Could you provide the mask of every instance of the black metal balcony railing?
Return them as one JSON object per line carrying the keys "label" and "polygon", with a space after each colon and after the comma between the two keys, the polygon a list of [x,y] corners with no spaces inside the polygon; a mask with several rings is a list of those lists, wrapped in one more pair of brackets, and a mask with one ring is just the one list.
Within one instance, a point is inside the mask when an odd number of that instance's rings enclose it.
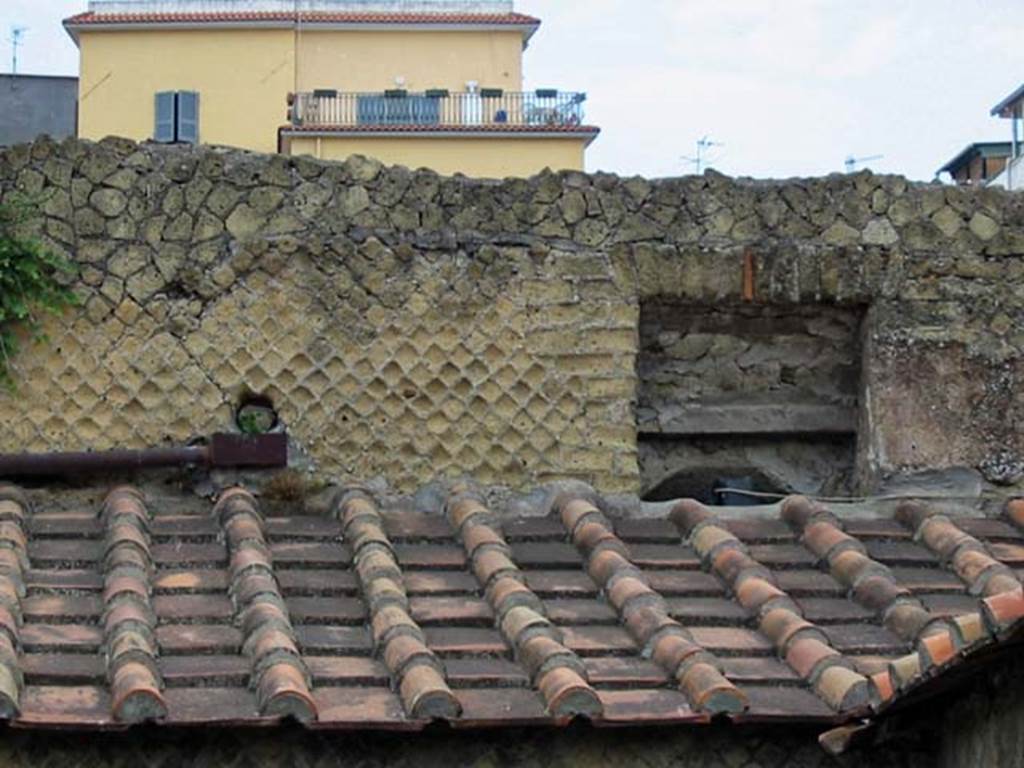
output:
{"label": "black metal balcony railing", "polygon": [[419,126],[458,127],[491,126],[567,127],[583,125],[583,107],[587,94],[549,90],[529,92],[510,92],[484,89],[475,93],[438,90],[415,93],[400,90],[372,93],[347,93],[325,90],[297,94],[292,100],[290,118],[292,125],[308,127],[381,126]]}

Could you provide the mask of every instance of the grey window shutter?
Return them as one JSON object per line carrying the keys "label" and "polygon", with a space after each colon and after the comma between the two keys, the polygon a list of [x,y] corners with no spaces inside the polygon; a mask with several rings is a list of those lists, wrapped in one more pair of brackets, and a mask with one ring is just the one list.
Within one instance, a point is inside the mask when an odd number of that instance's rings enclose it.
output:
{"label": "grey window shutter", "polygon": [[176,94],[172,92],[158,92],[155,98],[155,124],[154,141],[162,143],[171,143],[175,141],[176,135]]}
{"label": "grey window shutter", "polygon": [[183,91],[177,94],[178,99],[177,108],[177,140],[180,142],[196,144],[199,142],[199,94],[195,92]]}

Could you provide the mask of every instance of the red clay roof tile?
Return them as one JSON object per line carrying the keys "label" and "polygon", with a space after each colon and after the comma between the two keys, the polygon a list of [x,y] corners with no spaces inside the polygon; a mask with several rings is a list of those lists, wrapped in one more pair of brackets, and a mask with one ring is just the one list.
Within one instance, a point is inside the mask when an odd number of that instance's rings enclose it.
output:
{"label": "red clay roof tile", "polygon": [[1019,528],[1024,529],[1024,499],[1015,499],[1008,502],[1006,509],[1007,517]]}
{"label": "red clay roof tile", "polygon": [[462,712],[462,706],[437,668],[430,664],[414,664],[402,674],[399,689],[403,700],[406,704],[406,710],[411,717],[419,719],[434,719],[453,720],[458,719]]}
{"label": "red clay roof tile", "polygon": [[674,506],[669,515],[669,519],[688,537],[694,529],[711,518],[712,514],[704,506],[693,500],[683,500]]}
{"label": "red clay roof tile", "polygon": [[550,636],[542,634],[538,634],[527,638],[517,647],[517,654],[520,661],[528,672],[531,679],[535,679],[552,667],[568,667],[586,678],[586,666],[577,655],[569,650],[559,641]]}
{"label": "red clay roof tile", "polygon": [[806,546],[819,558],[825,560],[837,553],[846,549],[852,549],[864,553],[864,545],[844,532],[830,521],[823,521],[813,522],[804,529],[802,538]]}
{"label": "red clay roof tile", "polygon": [[682,675],[680,682],[695,710],[718,714],[738,714],[747,710],[750,705],[748,697],[723,675],[714,665],[706,663],[698,663],[690,666]]}
{"label": "red clay roof tile", "polygon": [[889,674],[893,687],[898,691],[902,691],[918,681],[922,673],[922,661],[920,655],[916,652],[891,661],[889,668]]}
{"label": "red clay roof tile", "polygon": [[764,614],[759,626],[761,632],[778,648],[781,655],[785,656],[791,642],[803,637],[815,637],[822,642],[827,642],[827,636],[811,623],[792,611],[782,608],[771,610]]}
{"label": "red clay roof tile", "polygon": [[[694,639],[683,626],[666,614],[662,599],[647,605],[639,602],[640,593],[634,589],[631,600],[626,598],[630,590],[628,585],[623,590],[622,598],[618,612],[622,621],[645,655],[650,655],[664,634],[678,634],[689,640]],[[680,683],[687,695],[694,710],[712,713],[732,712],[746,708],[746,698],[716,669],[714,675],[696,675]],[[582,539],[576,541],[581,550],[590,560],[590,571],[607,589],[619,573],[621,582],[630,578],[643,584],[647,583],[631,560],[624,555],[625,543],[615,537],[623,545],[608,549],[608,539],[601,540],[599,548],[595,550],[595,542]],[[582,499],[568,499],[561,505],[561,518],[566,529],[575,539],[577,532],[590,522],[600,521],[607,525],[595,506]],[[739,543],[730,535],[731,540],[727,541],[718,536],[710,536],[706,542],[709,552],[724,543],[731,547]],[[704,530],[698,527],[694,532],[698,537]],[[674,663],[671,656],[661,658]]]}
{"label": "red clay roof tile", "polygon": [[[601,700],[586,680],[583,666],[576,654],[565,646],[562,632],[542,613],[543,605],[524,583],[520,588],[509,585],[523,578],[517,565],[505,552],[511,552],[500,529],[489,524],[492,517],[481,502],[449,501],[446,506],[451,521],[459,530],[463,545],[467,552],[473,552],[473,570],[499,618],[499,626],[504,636],[526,668],[545,703],[547,712],[556,719],[575,716],[596,717],[604,713]],[[476,543],[482,540],[490,541],[486,549],[480,549]],[[474,528],[486,528],[488,532],[474,534]]]}
{"label": "red clay roof tile", "polygon": [[[310,677],[294,639],[295,635],[276,582],[272,563],[263,536],[263,517],[253,496],[242,489],[230,489],[221,495],[212,513],[226,533],[230,525],[246,533],[245,537],[226,536],[230,555],[231,591],[235,599],[235,613],[243,631],[242,651],[250,658],[252,687],[256,688],[258,709],[264,716],[293,717],[303,723],[317,719],[317,707],[308,689]],[[264,591],[247,589],[240,581],[251,573],[269,577]],[[240,595],[248,596],[250,602],[242,602]]]}
{"label": "red clay roof tile", "polygon": [[1024,619],[1024,591],[1020,587],[1016,590],[1005,592],[985,598],[982,602],[982,613],[986,624],[992,632],[1002,633]]}
{"label": "red clay roof tile", "polygon": [[257,11],[190,13],[99,13],[90,11],[73,16],[63,22],[68,26],[151,24],[195,24],[260,22],[265,23],[283,22],[294,23],[297,19],[306,25],[329,24],[360,24],[371,25],[388,24],[493,26],[539,26],[539,19],[521,13],[415,13],[302,11],[299,15],[293,12]]}
{"label": "red clay roof tile", "polygon": [[945,665],[956,656],[957,648],[957,637],[949,629],[924,636],[918,641],[918,650],[922,657],[923,665],[929,667]]}
{"label": "red clay roof tile", "polygon": [[786,651],[785,660],[801,677],[807,680],[811,680],[821,671],[823,663],[830,660],[837,661],[841,658],[841,654],[821,639],[813,637],[803,637],[792,643]]}
{"label": "red clay roof tile", "polygon": [[577,528],[586,520],[598,522],[605,522],[605,518],[595,505],[586,499],[569,498],[556,511],[560,516],[563,524],[571,537],[575,536]]}
{"label": "red clay roof tile", "polygon": [[316,720],[318,715],[318,708],[308,689],[307,675],[292,663],[277,663],[266,668],[259,677],[257,685],[257,700],[261,713],[268,716],[290,717],[302,723],[306,723]]}
{"label": "red clay roof tile", "polygon": [[516,578],[507,575],[494,580],[488,587],[486,591],[488,601],[493,606],[495,614],[500,618],[511,609],[517,607],[528,607],[539,613],[544,611],[543,603],[532,590]]}
{"label": "red clay roof tile", "polygon": [[870,677],[871,687],[870,695],[872,700],[872,705],[877,709],[889,703],[895,697],[895,690],[892,683],[891,673],[887,670],[876,673]]}
{"label": "red clay roof tile", "polygon": [[704,653],[704,649],[682,633],[673,632],[662,634],[653,645],[652,658],[671,676],[675,677],[685,663],[696,655]]}
{"label": "red clay roof tile", "polygon": [[601,550],[589,557],[587,569],[589,574],[599,587],[605,587],[616,573],[635,572],[630,561],[626,559],[621,552],[610,550]]}
{"label": "red clay roof tile", "polygon": [[837,711],[850,712],[866,708],[870,701],[869,682],[863,675],[844,667],[836,665],[827,667],[822,671],[815,684],[815,690],[821,697],[825,701]]}
{"label": "red clay roof tile", "polygon": [[464,534],[464,541],[466,553],[471,559],[481,547],[489,547],[510,555],[512,550],[507,544],[502,536],[495,531],[490,526],[482,525],[474,525],[466,528]]}
{"label": "red clay roof tile", "polygon": [[558,666],[551,669],[539,677],[537,685],[547,704],[548,710],[554,718],[567,718],[577,716],[597,717],[603,713],[604,706],[594,689],[574,670],[566,666]]}
{"label": "red clay roof tile", "polygon": [[[171,725],[316,713],[319,726],[421,728],[434,716],[468,725],[558,722],[579,713],[601,724],[705,721],[715,711],[737,719],[766,717],[839,723],[863,715],[867,686],[879,712],[956,665],[984,662],[992,645],[1018,636],[1024,615],[1018,580],[1005,567],[981,569],[984,590],[1011,590],[980,605],[927,547],[909,543],[910,531],[887,520],[848,524],[808,501],[811,534],[759,519],[724,523],[696,504],[677,505],[670,519],[611,522],[591,497],[564,496],[555,509],[576,508],[574,548],[562,519],[501,520],[466,489],[448,507],[465,502],[461,532],[443,518],[391,509],[381,513],[367,493],[349,493],[337,519],[302,517],[263,519],[250,494],[233,490],[217,508],[218,517],[158,513],[151,521],[138,492],[121,488],[98,517],[49,513],[27,517],[0,487],[0,520],[24,526],[32,568],[22,574],[21,539],[13,528],[0,552],[0,606],[10,619],[0,637],[0,715],[19,716],[21,725],[69,723],[100,727],[114,723],[121,690],[137,692],[136,717],[161,717],[153,692],[164,698]],[[1020,534],[1007,525],[955,519],[951,524],[980,541],[959,550],[1013,558]],[[505,559],[485,590],[463,552],[504,554]],[[80,712],[62,711],[61,696],[40,695],[41,686],[66,692],[79,685],[98,692]],[[832,579],[815,548],[829,561],[846,558],[856,592]],[[694,531],[710,540],[711,570],[681,538]],[[370,629],[384,615],[384,646],[375,648]],[[104,560],[105,531],[125,531]],[[754,632],[740,625],[751,619],[744,607],[763,614]],[[869,557],[848,559],[861,548],[852,531],[864,537]],[[929,530],[966,541],[936,520]],[[796,672],[770,653],[801,662]],[[165,676],[173,685],[162,692],[156,678]]]}

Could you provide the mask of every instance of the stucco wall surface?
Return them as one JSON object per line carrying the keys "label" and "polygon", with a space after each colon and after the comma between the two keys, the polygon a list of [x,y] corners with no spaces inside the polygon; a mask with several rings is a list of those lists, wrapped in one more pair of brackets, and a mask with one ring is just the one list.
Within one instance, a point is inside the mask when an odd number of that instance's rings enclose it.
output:
{"label": "stucco wall surface", "polygon": [[154,97],[160,91],[198,91],[201,142],[264,152],[277,152],[278,129],[287,123],[287,94],[323,88],[352,92],[378,92],[398,87],[414,90],[445,88],[461,93],[470,81],[515,92],[522,88],[522,33],[518,31],[357,31],[353,32],[276,29],[141,30],[81,31],[80,137],[97,140],[109,135],[125,136],[141,141],[154,137]]}
{"label": "stucco wall surface", "polygon": [[343,161],[353,154],[376,158],[386,164],[404,165],[411,168],[425,167],[450,176],[459,173],[481,178],[497,178],[529,176],[550,169],[584,170],[587,137],[567,135],[548,138],[526,135],[504,138],[485,134],[451,135],[435,137],[412,137],[402,134],[391,136],[283,136],[284,154],[306,155],[325,160]]}

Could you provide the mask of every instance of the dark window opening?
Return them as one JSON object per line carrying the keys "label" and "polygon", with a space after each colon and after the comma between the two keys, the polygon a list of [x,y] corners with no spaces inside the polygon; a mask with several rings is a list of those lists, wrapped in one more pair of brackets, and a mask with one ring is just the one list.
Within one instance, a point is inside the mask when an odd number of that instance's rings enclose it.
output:
{"label": "dark window opening", "polygon": [[753,506],[771,502],[763,499],[760,494],[786,494],[793,490],[761,468],[750,466],[716,466],[712,463],[704,466],[698,465],[688,469],[682,469],[666,477],[646,493],[645,500],[654,502],[681,499],[694,499],[708,505],[725,506]]}
{"label": "dark window opening", "polygon": [[776,496],[789,494],[844,495],[853,491],[861,380],[860,375],[862,311],[828,306],[769,307],[752,305],[696,306],[669,299],[646,302],[641,308],[641,343],[637,366],[639,383],[637,419],[642,498],[653,502],[692,497],[708,504],[734,506],[772,503]]}

